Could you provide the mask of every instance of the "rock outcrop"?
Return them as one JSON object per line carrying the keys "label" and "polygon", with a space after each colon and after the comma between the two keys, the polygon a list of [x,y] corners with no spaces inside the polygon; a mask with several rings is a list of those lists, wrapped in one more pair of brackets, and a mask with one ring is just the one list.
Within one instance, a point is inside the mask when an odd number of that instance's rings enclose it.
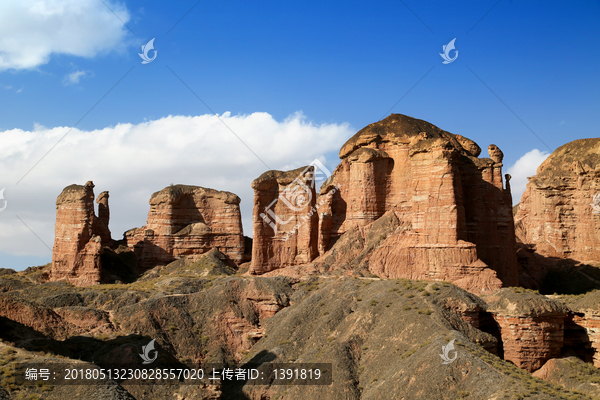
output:
{"label": "rock outcrop", "polygon": [[254,274],[260,274],[282,267],[307,263],[313,260],[318,254],[317,240],[318,218],[315,208],[316,195],[315,186],[314,167],[310,166],[290,171],[268,171],[252,182],[252,187],[254,191],[253,222],[253,245],[250,272]]}
{"label": "rock outcrop", "polygon": [[[255,191],[254,229],[255,235],[254,250],[253,269],[257,273],[289,264],[313,261],[317,264],[326,258],[331,259],[332,251],[341,257],[340,262],[328,265],[335,268],[353,268],[360,262],[372,273],[382,277],[445,280],[464,283],[460,286],[474,290],[486,290],[517,283],[517,269],[510,189],[504,187],[502,176],[502,152],[493,144],[488,150],[491,158],[477,158],[482,149],[472,140],[442,130],[427,122],[396,113],[364,128],[347,141],[340,151],[341,163],[321,188],[316,202],[318,225],[310,206],[302,212],[311,219],[300,227],[305,229],[297,235],[297,240],[309,244],[312,252],[315,232],[319,259],[315,260],[307,250],[301,258],[288,257],[285,264],[280,262],[282,253],[299,254],[298,248],[282,247],[278,236],[264,234],[270,224],[261,217],[269,203],[276,213],[283,205],[284,183],[279,183],[266,199],[266,191]],[[393,227],[375,247],[356,249],[358,253],[365,249],[365,255],[358,260],[351,258],[352,253],[336,245],[341,242],[357,245],[351,238],[342,239],[344,234],[363,242],[372,225],[387,212],[392,212]],[[286,176],[286,182],[294,182],[294,171],[278,174]],[[258,179],[263,182],[265,175],[277,173],[270,171]]]}
{"label": "rock outcrop", "polygon": [[160,265],[165,265],[181,257],[204,254],[215,247],[237,263],[243,261],[244,241],[239,204],[241,199],[233,193],[189,185],[173,185],[153,194],[150,199],[150,209],[146,226],[129,230],[125,234],[126,245],[133,250],[136,255],[139,267],[144,270]]}
{"label": "rock outcrop", "polygon": [[77,286],[87,286],[100,283],[102,277],[101,262],[102,247],[111,244],[110,233],[108,229],[108,192],[104,192],[97,200],[103,206],[101,218],[96,217],[94,210],[94,183],[89,181],[83,186],[74,184],[66,187],[58,197],[56,203],[57,212],[55,228],[55,241],[53,249],[51,281],[65,280]]}
{"label": "rock outcrop", "polygon": [[516,233],[519,240],[535,249],[538,254],[548,257],[566,258],[583,262],[600,260],[600,138],[575,140],[556,149],[539,167],[536,175],[530,178],[526,190],[521,199],[515,219]]}
{"label": "rock outcrop", "polygon": [[97,234],[101,237],[103,244],[108,245],[112,241],[111,237],[111,233],[109,229],[109,224],[110,214],[108,201],[109,197],[109,191],[104,191],[97,196],[96,202],[98,205],[98,217],[94,221],[95,225],[93,229],[99,233]]}
{"label": "rock outcrop", "polygon": [[585,345],[589,346],[592,357],[592,361],[595,367],[600,368],[600,292],[595,291],[578,300],[569,306],[574,312],[571,321],[571,329],[574,327],[584,329],[585,335],[576,335],[579,345]]}
{"label": "rock outcrop", "polygon": [[564,332],[565,318],[569,310],[565,305],[534,292],[516,293],[514,288],[504,288],[486,297],[485,301],[489,304],[488,310],[499,325],[503,347],[504,359],[512,362],[519,367],[531,372],[541,368],[547,360],[561,356],[564,340]]}

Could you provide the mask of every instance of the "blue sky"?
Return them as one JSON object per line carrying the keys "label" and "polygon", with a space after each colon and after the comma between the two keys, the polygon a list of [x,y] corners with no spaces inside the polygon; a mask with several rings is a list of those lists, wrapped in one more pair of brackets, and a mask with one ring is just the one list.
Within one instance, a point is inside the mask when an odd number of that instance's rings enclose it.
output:
{"label": "blue sky", "polygon": [[[503,150],[507,169],[528,154],[510,173],[524,183],[548,151],[575,139],[598,135],[600,7],[597,1],[566,2],[476,1],[390,1],[218,2],[213,0],[165,2],[78,0],[24,0],[0,4],[0,72],[0,139],[4,142],[0,168],[7,206],[0,219],[0,267],[22,268],[50,261],[53,239],[54,201],[64,186],[94,179],[97,193],[110,189],[113,237],[120,238],[125,229],[145,224],[149,195],[171,183],[190,183],[234,192],[242,197],[245,230],[251,229],[251,180],[269,167],[276,169],[298,167],[319,156],[332,170],[338,162],[337,151],[351,134],[395,111],[428,121],[445,130],[474,139],[483,149],[493,142]],[[192,119],[212,112],[222,115],[240,138],[248,143],[261,162],[215,119]],[[141,65],[141,46],[153,38],[157,57],[152,63]],[[454,38],[458,57],[451,64],[442,65],[442,47]],[[26,177],[22,177],[76,122],[81,121]]]}

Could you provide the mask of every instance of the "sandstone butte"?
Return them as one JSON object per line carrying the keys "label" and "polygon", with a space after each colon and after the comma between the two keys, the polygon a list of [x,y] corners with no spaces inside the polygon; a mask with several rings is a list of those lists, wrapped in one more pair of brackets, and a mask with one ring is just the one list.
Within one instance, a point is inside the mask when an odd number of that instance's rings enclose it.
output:
{"label": "sandstone butte", "polygon": [[450,281],[470,291],[485,292],[517,284],[517,265],[511,195],[508,181],[504,184],[502,174],[502,153],[496,145],[490,145],[488,149],[489,158],[477,158],[482,150],[474,141],[445,131],[425,121],[399,114],[393,114],[383,120],[363,128],[344,144],[339,154],[342,161],[316,194],[312,168],[304,168],[288,172],[268,171],[253,182],[254,196],[253,222],[254,238],[250,273],[261,274],[280,268],[311,262],[326,269],[350,269],[363,268],[380,277],[443,280]]}
{"label": "sandstone butte", "polygon": [[125,244],[135,255],[138,273],[159,265],[165,265],[172,261],[187,256],[194,258],[215,249],[222,251],[229,259],[238,264],[244,260],[244,240],[239,206],[240,198],[231,193],[197,186],[173,185],[153,194],[150,200],[150,209],[146,226],[129,230],[124,234],[124,241],[113,241],[108,227],[109,219],[108,192],[102,192],[98,197],[98,217],[94,211],[94,185],[90,180],[85,186],[73,185],[66,187],[57,199],[57,212],[51,274],[50,279],[54,281],[66,281],[78,286],[90,286],[103,282],[102,255],[107,248]]}
{"label": "sandstone butte", "polygon": [[159,265],[164,265],[178,258],[203,254],[214,248],[218,249],[238,264],[243,260],[244,250],[244,239],[239,204],[241,199],[233,193],[189,185],[173,185],[153,194],[150,199],[150,208],[146,226],[129,230],[125,234],[125,240],[128,247],[134,251],[140,268],[144,270]]}
{"label": "sandstone butte", "polygon": [[529,182],[519,204],[515,219],[516,235],[521,242],[535,249],[536,253],[546,257],[554,257],[584,262],[600,260],[600,214],[594,214],[594,205],[600,210],[600,206],[594,198],[600,193],[600,138],[575,140],[556,149],[539,167],[535,176],[529,178]]}

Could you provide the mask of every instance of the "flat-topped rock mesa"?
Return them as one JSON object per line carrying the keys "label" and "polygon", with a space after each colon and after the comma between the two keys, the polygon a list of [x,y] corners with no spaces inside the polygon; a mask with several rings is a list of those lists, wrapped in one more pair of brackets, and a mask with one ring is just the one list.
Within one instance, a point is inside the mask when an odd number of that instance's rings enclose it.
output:
{"label": "flat-topped rock mesa", "polygon": [[112,241],[109,228],[108,192],[103,192],[98,198],[98,203],[103,207],[99,209],[101,217],[96,217],[94,210],[94,185],[92,181],[88,181],[84,186],[74,184],[66,187],[58,197],[56,203],[57,211],[55,229],[55,240],[53,249],[52,266],[50,279],[54,281],[64,280],[78,286],[86,286],[99,284],[102,276],[101,261],[102,247],[110,245]]}
{"label": "flat-topped rock mesa", "polygon": [[519,367],[528,371],[532,372],[542,367],[546,361],[553,358],[560,357],[565,338],[565,320],[569,311],[567,307],[557,301],[548,298],[535,292],[518,293],[512,288],[504,288],[488,296],[484,299],[489,306],[487,311],[492,314],[495,321],[499,325],[504,359],[512,362]]}
{"label": "flat-topped rock mesa", "polygon": [[[317,245],[320,257],[313,261],[331,268],[352,268],[361,265],[380,277],[449,280],[471,290],[496,288],[517,283],[514,228],[509,184],[505,190],[502,175],[502,153],[494,144],[487,149],[491,158],[477,158],[482,151],[474,141],[445,131],[427,122],[399,114],[393,114],[383,120],[365,127],[346,142],[340,151],[341,163],[322,186],[316,202],[318,210]],[[264,198],[275,199],[275,192],[253,184],[255,192],[254,230],[255,234],[254,253],[264,255],[251,260],[254,273],[270,270],[283,256],[289,261],[306,250],[300,246],[282,246],[290,223],[277,223],[275,230],[260,214],[266,211],[255,208],[265,204]],[[366,238],[374,223],[387,212],[392,212],[385,232],[381,232],[381,238]],[[315,225],[312,218],[310,224],[305,221],[300,230],[305,229],[296,239],[301,242],[314,237]],[[272,209],[287,215],[288,206],[281,196]],[[336,248],[336,242],[344,243],[343,235],[352,235],[355,239],[347,241],[349,246]],[[297,263],[304,262],[306,257],[299,257]],[[304,212],[310,214],[311,208],[307,206]],[[277,191],[283,192],[280,183]]]}
{"label": "flat-topped rock mesa", "polygon": [[576,140],[559,147],[538,167],[537,174],[529,179],[526,190],[521,199],[515,219],[516,234],[520,241],[535,248],[537,253],[547,257],[567,258],[582,262],[600,260],[600,214],[594,214],[595,207],[600,213],[600,138]]}
{"label": "flat-topped rock mesa", "polygon": [[189,185],[173,185],[151,195],[150,208],[146,226],[129,230],[125,234],[125,240],[128,247],[133,250],[138,261],[138,266],[143,270],[159,265],[164,265],[181,257],[200,255],[216,248],[237,263],[243,262],[244,240],[239,204],[241,199],[233,193]]}

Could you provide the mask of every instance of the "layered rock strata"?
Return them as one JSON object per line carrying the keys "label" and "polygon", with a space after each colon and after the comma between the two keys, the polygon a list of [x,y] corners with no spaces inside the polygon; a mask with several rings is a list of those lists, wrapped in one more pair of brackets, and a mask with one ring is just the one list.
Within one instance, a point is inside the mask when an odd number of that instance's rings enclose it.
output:
{"label": "layered rock strata", "polygon": [[[387,212],[392,212],[397,220],[395,230],[386,234],[386,240],[375,246],[370,255],[360,258],[369,270],[379,276],[458,281],[477,279],[481,275],[489,288],[516,284],[517,270],[510,190],[504,188],[502,174],[502,152],[493,144],[488,150],[490,158],[477,158],[482,149],[472,140],[442,130],[427,122],[399,114],[393,114],[387,118],[364,128],[346,142],[340,151],[341,163],[322,186],[316,204],[318,216],[302,226],[306,229],[297,236],[298,240],[312,244],[316,234],[317,250],[321,257],[314,262],[331,257],[330,253],[343,235],[364,236],[369,227]],[[255,190],[253,270],[258,273],[294,263],[313,261],[316,256],[280,261],[288,249],[279,245],[277,235],[265,235],[266,223],[261,216],[267,204],[286,190],[282,181],[275,190]],[[354,267],[347,253],[336,267]],[[286,176],[285,183],[294,181],[294,170],[287,173],[276,172]],[[470,289],[477,288],[478,283],[469,282]],[[262,176],[276,173],[272,170]]]}
{"label": "layered rock strata", "polygon": [[100,283],[102,277],[101,262],[102,247],[111,244],[110,233],[108,229],[108,192],[99,197],[99,201],[105,208],[102,214],[102,219],[96,217],[94,210],[94,183],[89,181],[84,185],[71,185],[65,188],[58,197],[56,203],[57,214],[55,228],[55,240],[53,249],[51,281],[65,280],[77,286],[88,286]]}
{"label": "layered rock strata", "polygon": [[153,194],[150,199],[150,208],[146,226],[129,230],[125,234],[126,245],[133,250],[136,255],[139,267],[143,270],[159,265],[164,265],[183,256],[199,255],[216,248],[237,263],[243,261],[244,241],[239,204],[241,199],[233,193],[195,186],[181,185],[173,185]]}
{"label": "layered rock strata", "polygon": [[583,262],[600,260],[600,138],[575,140],[556,149],[539,167],[536,175],[530,178],[526,190],[521,199],[515,219],[516,233],[519,240],[535,249],[537,253],[547,257],[567,258]]}
{"label": "layered rock strata", "polygon": [[499,326],[504,354],[504,359],[512,362],[519,367],[528,371],[532,372],[542,367],[548,359],[560,357],[564,342],[564,335],[565,319],[569,311],[567,307],[560,303],[535,292],[516,293],[514,288],[504,288],[484,298],[489,306],[488,311]]}
{"label": "layered rock strata", "polygon": [[592,361],[595,367],[600,368],[600,292],[595,291],[580,299],[570,306],[575,313],[572,317],[572,324],[576,327],[584,329],[586,335],[582,339],[582,335],[578,335],[578,345],[587,344],[590,348],[590,352],[592,357]]}
{"label": "layered rock strata", "polygon": [[254,274],[260,274],[282,267],[307,263],[313,260],[318,254],[317,230],[319,221],[316,211],[316,195],[314,171],[314,166],[309,166],[290,171],[268,171],[252,182],[254,193],[253,220],[253,242],[250,272]]}

